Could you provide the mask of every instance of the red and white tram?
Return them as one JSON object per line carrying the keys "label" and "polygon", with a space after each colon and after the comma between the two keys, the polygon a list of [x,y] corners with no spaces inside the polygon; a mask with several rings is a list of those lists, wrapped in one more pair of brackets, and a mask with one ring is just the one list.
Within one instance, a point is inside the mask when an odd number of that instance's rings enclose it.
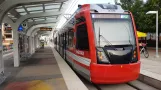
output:
{"label": "red and white tram", "polygon": [[134,20],[132,13],[123,10],[120,5],[102,4],[87,4],[83,5],[81,5],[78,9],[72,16],[65,24],[63,28],[56,33],[54,37],[55,43],[55,47],[56,49],[65,60],[70,63],[73,68],[81,75],[87,79],[94,83],[103,84],[111,84],[127,82],[138,78],[140,71],[140,57],[139,53],[138,40],[136,32],[136,28]]}

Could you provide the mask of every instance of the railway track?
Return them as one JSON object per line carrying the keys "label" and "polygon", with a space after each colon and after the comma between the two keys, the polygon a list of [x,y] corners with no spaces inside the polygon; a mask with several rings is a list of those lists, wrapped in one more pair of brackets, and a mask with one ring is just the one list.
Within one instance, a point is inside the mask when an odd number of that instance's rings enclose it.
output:
{"label": "railway track", "polygon": [[[137,87],[132,86],[128,84],[122,84],[108,85],[95,85],[94,83],[94,85],[96,88],[96,90],[108,90],[106,89],[111,90],[140,90],[142,89],[138,89]],[[90,89],[88,90],[93,90],[91,89]]]}
{"label": "railway track", "polygon": [[153,87],[141,82],[137,80],[126,83],[120,84],[116,84],[106,85],[108,84],[104,85],[94,84],[90,82],[83,78],[84,77],[79,76],[82,81],[87,87],[89,90],[160,90]]}

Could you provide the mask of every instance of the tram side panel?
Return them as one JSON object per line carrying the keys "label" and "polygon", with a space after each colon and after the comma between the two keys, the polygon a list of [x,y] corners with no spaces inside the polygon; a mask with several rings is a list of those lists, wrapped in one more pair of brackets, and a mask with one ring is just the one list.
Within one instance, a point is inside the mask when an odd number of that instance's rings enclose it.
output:
{"label": "tram side panel", "polygon": [[[74,51],[74,28],[71,28],[67,30],[66,33],[67,33],[66,36],[67,37],[66,40],[66,59],[70,64],[73,68],[73,61],[72,54]],[[74,26],[73,25],[73,27],[74,27]]]}
{"label": "tram side panel", "polygon": [[84,77],[89,80],[90,80],[90,65],[91,61],[90,54],[90,46],[92,45],[89,45],[89,40],[88,25],[90,23],[87,23],[87,19],[85,15],[84,11],[83,11],[79,13],[75,16],[77,22],[75,26],[75,41],[76,39],[75,46],[75,50],[74,55],[75,53],[74,62],[74,68]]}

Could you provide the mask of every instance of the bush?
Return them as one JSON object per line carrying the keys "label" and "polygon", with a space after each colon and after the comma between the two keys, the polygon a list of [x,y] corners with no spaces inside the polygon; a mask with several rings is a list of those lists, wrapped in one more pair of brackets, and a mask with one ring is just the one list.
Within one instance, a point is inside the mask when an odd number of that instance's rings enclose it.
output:
{"label": "bush", "polygon": [[[156,47],[156,41],[154,40],[147,40],[147,44],[148,42],[147,46],[150,47]],[[161,41],[159,41],[159,48],[161,48]]]}

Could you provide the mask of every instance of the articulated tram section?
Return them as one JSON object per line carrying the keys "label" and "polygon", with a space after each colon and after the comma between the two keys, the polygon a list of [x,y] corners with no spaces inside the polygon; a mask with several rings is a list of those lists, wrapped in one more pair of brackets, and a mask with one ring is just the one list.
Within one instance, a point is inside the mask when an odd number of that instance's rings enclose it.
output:
{"label": "articulated tram section", "polygon": [[[142,4],[141,8],[148,9],[146,7],[151,4],[151,0],[135,1],[131,2],[127,0],[128,4],[123,0],[80,0],[26,0],[0,0],[0,23],[1,28],[0,41],[0,90],[161,90],[161,58],[160,35],[160,31],[158,31],[158,17],[160,17],[160,11],[150,11],[146,14],[156,14],[156,34],[150,32],[145,30],[140,31],[140,29],[149,27],[147,25],[143,25],[141,20],[138,24],[139,15],[142,9],[138,12],[135,6],[136,2]],[[142,12],[142,18],[146,18],[144,21],[152,19],[153,21],[152,15],[145,17]],[[148,28],[154,29],[154,25]],[[149,25],[153,23],[146,23]]]}

